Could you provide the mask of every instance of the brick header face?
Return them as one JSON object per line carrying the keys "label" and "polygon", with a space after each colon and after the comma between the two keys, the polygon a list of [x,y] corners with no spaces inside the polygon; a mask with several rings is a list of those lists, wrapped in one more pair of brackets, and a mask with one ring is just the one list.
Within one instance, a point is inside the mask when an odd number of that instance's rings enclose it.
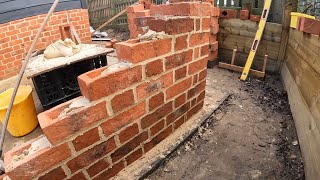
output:
{"label": "brick header face", "polygon": [[[195,1],[185,5],[189,8],[180,15],[174,10],[176,16],[168,16],[162,19],[152,17],[152,9],[156,9],[157,13],[169,8],[169,15],[173,8],[162,5],[158,7],[151,7],[151,12],[142,5],[133,6],[128,8],[129,19],[133,19],[128,26],[140,28],[143,24],[135,19],[137,14],[149,23],[158,23],[163,25],[155,31],[164,31],[169,35],[162,38],[140,42],[138,38],[116,44],[116,50],[120,63],[109,69],[105,67],[88,72],[79,76],[78,81],[83,96],[72,100],[42,113],[38,115],[39,122],[47,139],[53,145],[41,149],[34,154],[19,161],[13,161],[13,156],[21,154],[23,150],[28,149],[35,140],[17,147],[5,154],[6,174],[13,179],[27,179],[36,178],[43,179],[57,177],[78,179],[109,179],[141,157],[173,133],[178,128],[201,110],[204,103],[207,71],[206,67],[208,58],[217,53],[216,34],[212,33],[210,27],[217,26],[216,16],[212,16],[212,4],[204,2],[200,3]],[[64,109],[83,98],[87,98],[90,102],[82,107],[64,113]],[[207,11],[199,11],[199,7],[204,9]],[[168,6],[179,7],[174,4]],[[189,12],[193,16],[188,16]]]}
{"label": "brick header face", "polygon": [[[33,39],[41,25],[46,15],[47,14],[38,15],[17,20],[2,24],[0,24],[0,80],[6,79],[11,77],[17,74],[21,67],[21,62],[29,49],[31,45]],[[59,26],[67,24],[66,14],[68,13],[70,21],[75,28],[82,42],[87,43],[91,43],[91,38],[89,21],[88,16],[88,10],[84,9],[72,9],[74,10],[62,11],[53,13],[50,19],[40,37],[36,45],[35,50],[42,50],[52,43],[61,38],[60,35]]]}

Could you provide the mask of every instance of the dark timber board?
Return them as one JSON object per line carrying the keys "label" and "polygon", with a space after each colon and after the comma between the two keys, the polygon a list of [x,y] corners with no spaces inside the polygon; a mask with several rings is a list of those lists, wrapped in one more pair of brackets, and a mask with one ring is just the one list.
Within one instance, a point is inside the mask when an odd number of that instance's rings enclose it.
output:
{"label": "dark timber board", "polygon": [[[37,15],[42,14],[46,14],[49,10],[54,0],[0,0],[0,24],[15,20]],[[73,9],[86,8],[85,0],[60,0],[58,5],[55,11],[60,11]]]}

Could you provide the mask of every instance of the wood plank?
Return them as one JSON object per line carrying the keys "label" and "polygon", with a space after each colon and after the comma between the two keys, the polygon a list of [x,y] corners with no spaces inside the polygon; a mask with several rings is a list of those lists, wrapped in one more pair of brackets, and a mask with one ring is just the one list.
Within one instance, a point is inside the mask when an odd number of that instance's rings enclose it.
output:
{"label": "wood plank", "polygon": [[25,73],[28,79],[38,75],[66,66],[70,65],[71,64],[89,59],[92,59],[99,56],[114,52],[114,49],[110,48],[105,48],[105,47],[93,44],[82,44],[82,49],[80,52],[69,57],[63,57],[47,60],[44,59],[44,55],[42,54],[35,57],[31,58],[29,63],[28,64]]}
{"label": "wood plank", "polygon": [[[302,58],[294,49],[289,46],[288,45],[287,52],[287,66],[289,70],[296,82],[303,96],[306,101],[309,108],[311,108],[320,93],[320,75],[305,61]],[[320,124],[319,122],[319,126],[320,128]]]}
{"label": "wood plank", "polygon": [[[239,66],[225,63],[221,62],[219,62],[218,67],[221,68],[227,69],[230,70],[237,72],[241,72],[240,73],[243,71],[244,67]],[[251,69],[250,68],[250,72],[249,75],[252,76],[250,75],[262,78],[266,75],[265,74],[264,72]]]}
{"label": "wood plank", "polygon": [[320,120],[319,118],[315,118],[310,111],[308,106],[294,79],[291,75],[290,71],[286,65],[284,65],[281,74],[283,83],[288,93],[289,102],[293,117],[295,121],[295,125],[297,132],[304,163],[305,173],[306,179],[320,179],[320,132],[319,127],[316,122]]}
{"label": "wood plank", "polygon": [[[236,47],[239,52],[242,52],[249,53],[254,39],[253,37],[248,37],[237,35],[231,34],[227,34],[219,33],[218,35],[219,43],[219,47],[222,48],[232,50]],[[280,43],[278,43],[270,41],[262,40],[257,51],[257,55],[263,56],[267,54],[272,59],[278,59],[278,56],[280,47]]]}

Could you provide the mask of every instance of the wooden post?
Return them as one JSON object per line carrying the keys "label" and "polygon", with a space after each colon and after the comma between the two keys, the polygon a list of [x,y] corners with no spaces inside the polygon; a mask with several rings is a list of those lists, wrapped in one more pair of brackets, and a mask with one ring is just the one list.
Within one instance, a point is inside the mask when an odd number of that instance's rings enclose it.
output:
{"label": "wooden post", "polygon": [[234,65],[235,61],[235,60],[237,49],[234,49],[233,52],[232,56],[231,65]]}
{"label": "wooden post", "polygon": [[291,3],[288,4],[284,6],[282,21],[282,33],[281,35],[280,48],[277,63],[278,72],[280,72],[282,67],[283,62],[285,57],[287,46],[289,38],[290,27],[291,19],[291,14],[293,7]]}
{"label": "wooden post", "polygon": [[264,72],[265,73],[268,59],[268,55],[265,55],[264,60],[264,62],[262,72]]}

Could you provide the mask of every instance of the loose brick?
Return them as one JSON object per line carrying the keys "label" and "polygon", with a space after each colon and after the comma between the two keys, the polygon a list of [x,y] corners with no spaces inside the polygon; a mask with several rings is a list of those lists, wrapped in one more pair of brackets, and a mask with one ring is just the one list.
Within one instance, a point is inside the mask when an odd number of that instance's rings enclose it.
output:
{"label": "loose brick", "polygon": [[162,32],[163,30],[166,34],[173,35],[185,33],[194,31],[194,21],[192,18],[186,17],[182,17],[184,18],[178,18],[160,19],[154,19],[150,20],[149,28],[154,31],[158,32]]}
{"label": "loose brick", "polygon": [[178,118],[187,112],[190,108],[190,102],[185,103],[183,106],[182,106],[177,109],[172,113],[167,116],[166,121],[167,125],[171,124],[173,122]]}
{"label": "loose brick", "polygon": [[147,77],[151,77],[159,74],[163,72],[163,63],[161,59],[154,61],[147,64],[145,68],[146,74]]}
{"label": "loose brick", "polygon": [[109,169],[98,176],[93,179],[95,180],[107,180],[113,177],[121,171],[125,167],[123,161],[120,161],[120,162],[114,165]]}
{"label": "loose brick", "polygon": [[131,152],[136,148],[142,143],[148,139],[148,133],[146,132],[144,132],[142,133],[133,139],[131,140],[127,143],[119,148],[113,153],[112,152],[111,156],[113,163],[114,163],[121,159],[125,156]]}
{"label": "loose brick", "polygon": [[197,61],[190,64],[188,70],[189,75],[191,75],[200,71],[200,70],[204,70],[202,69],[206,68],[207,64],[207,58],[202,58],[204,59],[201,59]]}
{"label": "loose brick", "polygon": [[78,109],[67,114],[59,117],[58,116],[67,105],[71,104],[75,99],[55,107],[38,115],[38,119],[44,133],[52,144],[56,144],[61,141],[77,132],[86,128],[92,124],[98,121],[108,117],[106,110],[106,103],[102,102],[93,106],[89,106]]}
{"label": "loose brick", "polygon": [[100,160],[94,164],[89,168],[88,169],[87,171],[90,177],[92,177],[104,170],[108,168],[111,165],[104,159],[102,159]]}
{"label": "loose brick", "polygon": [[243,20],[248,20],[250,16],[250,14],[249,10],[240,10],[240,19]]}
{"label": "loose brick", "polygon": [[185,66],[180,68],[176,70],[175,71],[175,81],[177,81],[181,79],[186,77],[187,71],[187,66]]}
{"label": "loose brick", "polygon": [[127,61],[134,63],[142,62],[143,61],[169,53],[172,49],[171,44],[172,38],[168,38],[166,39],[153,40],[151,41],[139,42],[137,39],[124,42],[122,42],[115,44],[118,59],[120,60]]}
{"label": "loose brick", "polygon": [[133,105],[134,103],[134,99],[133,90],[129,90],[121,94],[115,96],[111,101],[112,108],[114,113],[116,113],[128,107]]}
{"label": "loose brick", "polygon": [[79,151],[91,145],[100,140],[98,129],[99,128],[96,128],[92,129],[79,136],[75,139],[72,142],[74,146],[76,151]]}
{"label": "loose brick", "polygon": [[186,94],[185,93],[181,95],[176,98],[174,102],[175,102],[175,108],[179,107],[185,103],[186,101]]}
{"label": "loose brick", "polygon": [[163,104],[164,104],[164,94],[165,93],[161,92],[160,93],[156,95],[149,99],[149,111],[151,111],[156,108]]}
{"label": "loose brick", "polygon": [[[65,142],[64,144],[54,147],[46,148],[41,150],[37,152],[31,156],[28,156],[22,160],[18,162],[14,162],[14,164],[9,165],[10,161],[5,160],[5,164],[9,164],[6,167],[6,175],[7,175],[12,179],[31,179],[44,172],[48,170],[52,167],[71,156],[71,152],[67,144]],[[12,149],[12,150],[6,153],[5,156],[7,158],[11,156],[11,154],[15,154],[15,149]],[[27,171],[31,169],[33,171]],[[19,153],[20,154],[23,152]]]}
{"label": "loose brick", "polygon": [[147,97],[152,95],[157,92],[158,92],[163,89],[168,87],[173,84],[173,72],[168,72],[170,73],[167,73],[158,78],[158,79],[145,82],[141,84],[137,87],[137,95],[138,101],[139,101]]}
{"label": "loose brick", "polygon": [[105,136],[107,137],[116,132],[123,127],[124,127],[140,117],[146,112],[145,106],[145,102],[142,102],[136,106],[108,120],[102,124],[101,125],[102,128]]}
{"label": "loose brick", "polygon": [[123,130],[119,133],[119,137],[120,143],[123,143],[127,141],[132,138],[139,133],[139,129],[137,124],[136,123],[132,125]]}
{"label": "loose brick", "polygon": [[237,18],[238,14],[238,10],[226,9],[225,10],[221,10],[220,13],[220,18],[226,18],[228,19]]}
{"label": "loose brick", "polygon": [[189,78],[184,80],[180,82],[175,84],[169,88],[167,89],[166,94],[166,98],[168,99],[172,98],[177,95],[180,94],[180,93],[185,91],[191,87],[192,83],[192,77]]}
{"label": "loose brick", "polygon": [[107,141],[103,142],[88,150],[78,156],[66,163],[72,174],[80,169],[84,168],[91,164],[93,162],[103,157],[116,148],[116,145],[113,137]]}
{"label": "loose brick", "polygon": [[50,180],[54,177],[56,179],[62,179],[66,178],[66,175],[64,171],[61,167],[59,167],[49,172],[43,176],[40,177],[39,180]]}
{"label": "loose brick", "polygon": [[163,129],[165,125],[165,121],[163,120],[162,120],[150,128],[150,135],[153,136]]}
{"label": "loose brick", "polygon": [[154,124],[167,115],[172,112],[173,108],[173,104],[171,100],[170,102],[169,102],[156,110],[156,111],[152,113],[147,115],[141,119],[141,127],[144,129],[148,127],[149,127]]}
{"label": "loose brick", "polygon": [[142,80],[142,67],[140,66],[129,68],[125,68],[110,74],[100,75],[105,68],[101,68],[81,75],[78,78],[80,89],[82,94],[91,101],[101,99],[99,98],[105,97],[125,88]]}
{"label": "loose brick", "polygon": [[190,38],[189,46],[192,47],[203,44],[209,43],[209,33],[205,32],[201,33],[196,33],[191,35]]}
{"label": "loose brick", "polygon": [[150,150],[155,146],[165,139],[167,137],[172,133],[172,126],[167,127],[164,131],[163,131],[155,137],[149,142],[145,144],[144,145],[144,152],[148,152]]}
{"label": "loose brick", "polygon": [[176,39],[175,47],[175,51],[180,51],[178,50],[186,49],[188,47],[188,43],[187,40],[188,36],[186,35],[178,37]]}
{"label": "loose brick", "polygon": [[172,55],[168,57],[166,57],[165,66],[166,70],[170,70],[171,69],[187,63],[192,61],[192,58],[193,54],[192,56],[193,51],[192,50],[188,50],[188,51],[177,54]]}
{"label": "loose brick", "polygon": [[141,156],[142,158],[143,153],[141,148],[132,153],[127,157],[126,158],[127,166],[131,164],[135,161],[139,159]]}

